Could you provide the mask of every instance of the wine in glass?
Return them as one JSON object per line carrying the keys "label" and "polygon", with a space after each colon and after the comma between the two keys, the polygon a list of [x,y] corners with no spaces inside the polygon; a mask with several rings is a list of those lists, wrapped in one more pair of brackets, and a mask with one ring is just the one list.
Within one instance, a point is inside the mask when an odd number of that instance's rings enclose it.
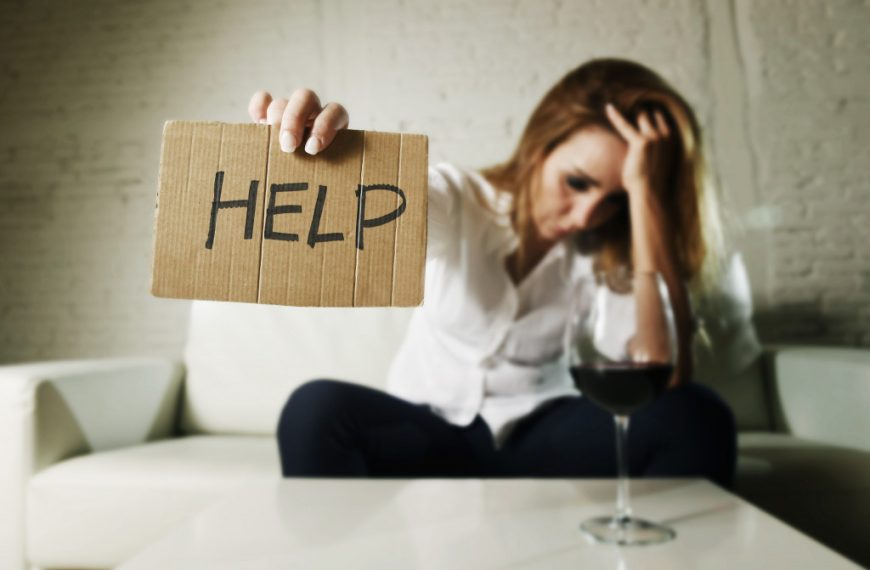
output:
{"label": "wine in glass", "polygon": [[616,515],[592,518],[581,523],[581,529],[592,541],[625,545],[655,544],[671,540],[676,536],[673,529],[634,516],[629,505],[626,442],[630,414],[648,404],[664,392],[673,372],[677,356],[676,334],[672,308],[665,282],[658,272],[634,272],[623,265],[615,269],[594,272],[594,280],[587,281],[574,297],[565,334],[566,352],[571,375],[578,389],[595,404],[612,413],[615,421],[618,479]]}

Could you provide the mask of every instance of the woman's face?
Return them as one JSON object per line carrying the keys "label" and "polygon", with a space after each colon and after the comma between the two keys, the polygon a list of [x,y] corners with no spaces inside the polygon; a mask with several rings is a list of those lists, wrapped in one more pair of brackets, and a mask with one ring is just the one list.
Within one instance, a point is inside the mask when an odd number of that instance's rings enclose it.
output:
{"label": "woman's face", "polygon": [[531,208],[533,220],[542,240],[555,241],[580,230],[594,229],[609,220],[620,208],[627,207],[627,195],[622,186],[621,175],[628,144],[618,135],[597,126],[591,126],[579,130],[554,149],[544,161],[541,172],[541,183],[536,196],[532,196]]}

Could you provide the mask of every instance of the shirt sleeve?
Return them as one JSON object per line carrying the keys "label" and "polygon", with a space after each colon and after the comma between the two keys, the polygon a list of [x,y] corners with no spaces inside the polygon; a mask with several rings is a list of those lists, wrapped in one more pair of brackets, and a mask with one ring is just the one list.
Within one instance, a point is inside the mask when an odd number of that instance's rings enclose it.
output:
{"label": "shirt sleeve", "polygon": [[739,252],[733,252],[729,256],[725,271],[715,290],[697,302],[696,318],[700,323],[700,331],[695,346],[700,368],[709,376],[732,375],[746,368],[761,354],[762,348],[753,323],[753,308],[751,288],[742,256]]}
{"label": "shirt sleeve", "polygon": [[427,257],[438,257],[443,256],[450,238],[454,231],[456,222],[457,196],[456,188],[446,171],[449,166],[444,163],[439,163],[428,168],[428,204]]}

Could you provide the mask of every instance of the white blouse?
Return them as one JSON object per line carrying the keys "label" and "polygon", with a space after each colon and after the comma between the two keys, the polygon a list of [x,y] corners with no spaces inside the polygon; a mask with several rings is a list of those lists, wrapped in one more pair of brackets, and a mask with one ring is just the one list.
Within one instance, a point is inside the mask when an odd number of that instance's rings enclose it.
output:
{"label": "white blouse", "polygon": [[[511,195],[497,192],[479,173],[443,162],[429,167],[428,236],[424,304],[414,310],[406,337],[395,356],[388,375],[387,392],[412,402],[428,404],[431,410],[455,425],[468,426],[479,412],[492,431],[497,447],[501,447],[516,423],[548,400],[567,395],[579,396],[562,357],[562,339],[572,295],[589,295],[593,259],[576,251],[570,236],[553,247],[519,285],[514,285],[505,268],[505,259],[519,243],[508,217]],[[751,294],[741,256],[735,252],[730,258],[719,293],[697,308],[717,350],[703,349],[709,374],[726,378],[746,368],[762,352],[752,324]],[[610,307],[621,315],[626,326],[610,330],[599,349],[615,358],[626,349],[634,318],[633,306]],[[475,189],[498,213],[489,212],[474,198]]]}
{"label": "white blouse", "polygon": [[[517,287],[505,269],[505,257],[516,248],[519,240],[507,217],[511,196],[497,192],[480,173],[442,162],[429,167],[428,239],[424,304],[415,309],[405,338],[391,365],[386,391],[411,402],[428,404],[432,411],[455,425],[467,426],[479,413],[490,427],[499,448],[517,421],[547,401],[565,395],[579,395],[561,358],[563,336],[571,294],[591,271],[592,259],[576,252],[569,237],[555,245]],[[496,215],[484,208],[474,196],[473,187],[497,210]]]}

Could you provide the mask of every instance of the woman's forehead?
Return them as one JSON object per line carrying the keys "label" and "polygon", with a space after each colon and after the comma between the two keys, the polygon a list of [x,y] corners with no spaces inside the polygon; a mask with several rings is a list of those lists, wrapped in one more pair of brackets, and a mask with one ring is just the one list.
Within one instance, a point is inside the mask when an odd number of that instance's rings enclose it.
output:
{"label": "woman's forehead", "polygon": [[557,147],[551,156],[559,168],[568,171],[580,171],[606,187],[618,186],[620,182],[622,166],[627,150],[627,144],[619,135],[598,127],[592,127],[579,130]]}

